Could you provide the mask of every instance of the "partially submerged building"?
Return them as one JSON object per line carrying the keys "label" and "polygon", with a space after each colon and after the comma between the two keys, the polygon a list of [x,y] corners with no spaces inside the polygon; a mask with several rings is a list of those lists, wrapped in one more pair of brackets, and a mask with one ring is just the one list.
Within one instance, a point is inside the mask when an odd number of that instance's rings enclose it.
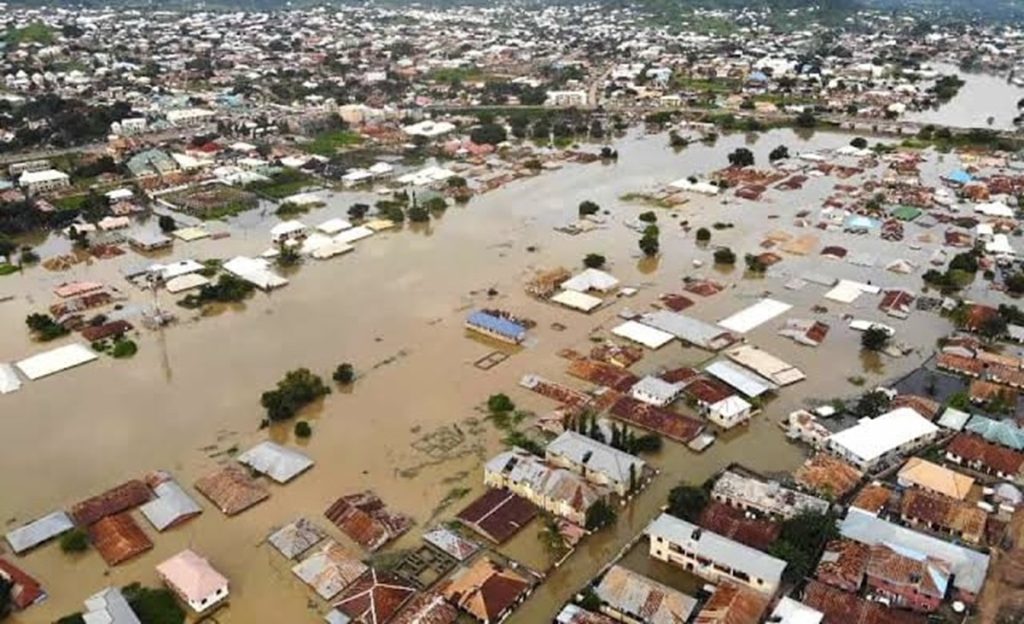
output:
{"label": "partially submerged building", "polygon": [[595,485],[579,474],[549,463],[527,451],[517,447],[501,453],[486,463],[484,470],[484,483],[490,487],[507,489],[525,498],[539,507],[580,526],[584,526],[587,512],[593,504],[602,499],[608,494],[608,488]]}
{"label": "partially submerged building", "polygon": [[663,513],[648,526],[646,532],[650,539],[650,556],[677,566],[713,582],[733,581],[747,585],[756,590],[768,595],[774,594],[779,587],[786,562],[670,515]]}

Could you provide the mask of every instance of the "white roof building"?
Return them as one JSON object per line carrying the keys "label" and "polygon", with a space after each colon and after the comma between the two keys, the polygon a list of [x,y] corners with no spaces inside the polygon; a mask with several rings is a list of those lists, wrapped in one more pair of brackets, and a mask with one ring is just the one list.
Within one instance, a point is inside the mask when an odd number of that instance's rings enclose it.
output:
{"label": "white roof building", "polygon": [[975,212],[976,212],[989,216],[1003,218],[1013,218],[1015,213],[1006,203],[995,201],[997,202],[989,202],[975,205]]}
{"label": "white roof building", "polygon": [[637,400],[653,405],[663,407],[678,399],[684,388],[683,384],[670,383],[653,376],[645,376],[630,388],[630,395]]}
{"label": "white roof building", "polygon": [[655,350],[660,348],[671,341],[675,338],[672,334],[643,324],[636,321],[627,321],[611,330],[614,335],[642,345],[650,349]]}
{"label": "white roof building", "polygon": [[159,576],[195,613],[204,613],[227,598],[229,590],[229,580],[215,570],[206,559],[190,550],[185,550],[158,565],[156,569]]}
{"label": "white roof building", "polygon": [[871,469],[881,462],[911,450],[933,439],[937,435],[939,428],[910,407],[902,407],[872,419],[864,419],[859,424],[830,436],[826,442],[827,448],[862,469]]}
{"label": "white roof building", "polygon": [[255,471],[268,476],[278,483],[287,483],[313,466],[315,462],[304,454],[296,450],[285,447],[271,441],[265,441],[237,456],[237,460]]}
{"label": "white roof building", "polygon": [[560,287],[566,290],[570,290],[584,293],[589,291],[608,292],[612,290],[618,286],[619,280],[610,274],[597,269],[589,268],[562,283]]}
{"label": "white roof building", "polygon": [[546,449],[546,458],[548,462],[568,468],[601,485],[610,485],[620,494],[626,494],[631,486],[631,478],[639,481],[646,465],[644,461],[630,454],[573,431],[566,431],[548,445]]}

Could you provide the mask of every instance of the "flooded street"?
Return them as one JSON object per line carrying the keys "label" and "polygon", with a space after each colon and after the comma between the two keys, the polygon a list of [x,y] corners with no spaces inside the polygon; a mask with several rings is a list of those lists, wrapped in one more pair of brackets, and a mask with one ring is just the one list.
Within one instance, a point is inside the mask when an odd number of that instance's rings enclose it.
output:
{"label": "flooded street", "polygon": [[[506,392],[520,407],[541,413],[556,405],[517,386],[521,375],[532,373],[582,389],[585,384],[566,375],[560,349],[589,350],[593,331],[605,337],[622,309],[645,310],[663,293],[681,292],[683,276],[713,276],[731,286],[726,292],[699,301],[685,313],[713,323],[751,304],[765,292],[794,306],[785,318],[818,318],[833,327],[824,345],[815,350],[776,335],[781,317],[747,334],[746,339],[804,370],[808,380],[782,390],[748,426],[724,436],[702,455],[669,442],[651,461],[662,473],[621,515],[616,527],[588,539],[509,620],[521,624],[544,622],[655,516],[671,488],[683,481],[699,482],[733,461],[764,472],[791,471],[805,458],[802,447],[788,443],[776,423],[797,406],[858,393],[848,377],[863,376],[869,385],[907,373],[928,357],[948,321],[918,311],[907,322],[884,317],[870,297],[845,307],[822,299],[825,288],[811,284],[796,292],[782,288],[790,278],[811,272],[918,291],[933,245],[918,249],[869,237],[813,230],[820,242],[806,258],[789,254],[762,279],[743,279],[742,255],[756,251],[769,230],[806,234],[792,223],[801,209],[817,211],[837,179],[813,176],[801,191],[770,190],[762,201],[694,197],[688,205],[658,210],[662,253],[656,262],[640,259],[636,232],[622,225],[650,207],[620,200],[622,195],[724,167],[730,150],[746,144],[764,166],[769,152],[782,143],[795,153],[846,146],[852,135],[819,132],[804,140],[788,129],[750,137],[739,133],[674,152],[664,136],[631,135],[617,144],[621,159],[614,164],[573,165],[507,186],[449,210],[429,224],[383,233],[358,243],[355,253],[326,262],[306,262],[284,288],[196,322],[164,292],[159,302],[176,310],[183,322],[160,332],[143,332],[135,359],[101,361],[35,382],[0,400],[4,451],[0,456],[0,518],[10,528],[155,469],[169,469],[191,493],[194,480],[265,437],[258,396],[291,369],[306,366],[326,378],[339,362],[352,362],[360,376],[351,392],[335,392],[306,415],[315,430],[304,449],[318,464],[288,486],[271,486],[271,499],[236,518],[226,518],[196,494],[205,511],[198,519],[161,535],[144,525],[156,548],[127,564],[109,570],[95,551],[71,558],[51,543],[17,561],[44,582],[51,599],[14,619],[14,623],[48,622],[81,608],[81,600],[109,584],[158,583],[153,566],[188,545],[204,555],[232,581],[230,606],[216,615],[219,622],[317,622],[324,607],[262,539],[274,528],[303,515],[326,527],[323,511],[340,495],[371,488],[392,508],[412,515],[419,524],[389,550],[413,546],[430,523],[446,520],[483,490],[481,463],[501,448],[502,433],[484,419],[479,407],[491,393]],[[1,305],[0,361],[14,361],[43,350],[24,331],[24,316],[50,305],[52,286],[78,278],[116,284],[139,306],[151,300],[121,279],[118,268],[143,261],[132,254],[55,274],[38,267],[0,280]],[[523,292],[523,281],[535,268],[577,267],[589,251],[607,255],[609,272],[640,291],[588,316],[532,299]],[[466,335],[462,323],[468,310],[487,304],[537,322],[528,346],[486,373],[472,364],[495,348]],[[228,258],[236,254],[256,255],[269,246],[268,228],[277,219],[248,217],[230,227],[232,238],[177,244],[168,258]],[[858,335],[840,318],[843,313],[888,323],[915,352],[864,370]],[[705,361],[710,355],[672,343],[634,366],[636,374]],[[552,229],[575,218],[579,201],[593,199],[608,212],[606,227],[576,237]],[[533,565],[545,558],[531,526],[502,550]],[[832,243],[877,257],[875,268],[824,260],[816,252]],[[303,221],[313,224],[338,215],[366,195],[339,193]],[[710,248],[699,248],[679,224],[686,219],[694,227],[732,221],[737,227],[714,231]],[[712,248],[730,245],[741,259],[733,272],[710,269]],[[430,435],[457,425],[463,441],[453,449],[428,449]],[[920,270],[907,276],[882,268],[896,257],[913,261]],[[927,183],[957,164],[949,157],[925,170]],[[291,424],[268,431],[273,440],[291,442]],[[440,501],[460,487],[471,493],[439,510]],[[908,225],[908,240],[923,229]],[[830,308],[814,316],[815,304]]]}

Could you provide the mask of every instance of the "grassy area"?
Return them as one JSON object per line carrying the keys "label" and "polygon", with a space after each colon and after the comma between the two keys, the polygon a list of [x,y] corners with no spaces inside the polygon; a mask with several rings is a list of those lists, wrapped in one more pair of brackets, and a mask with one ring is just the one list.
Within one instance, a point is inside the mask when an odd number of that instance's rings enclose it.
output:
{"label": "grassy area", "polygon": [[293,169],[287,169],[273,175],[269,180],[250,183],[246,189],[274,200],[280,200],[298,193],[310,186],[312,179],[309,175]]}
{"label": "grassy area", "polygon": [[675,87],[684,90],[702,92],[711,92],[717,94],[732,94],[741,86],[738,81],[731,79],[721,79],[678,76],[673,81]]}
{"label": "grassy area", "polygon": [[49,27],[39,22],[35,22],[23,28],[17,29],[9,29],[4,36],[4,40],[8,45],[12,45],[32,43],[39,43],[45,45],[51,44],[54,40],[54,33]]}
{"label": "grassy area", "polygon": [[5,263],[0,265],[0,276],[4,276],[16,273],[19,271],[19,266],[12,264]]}
{"label": "grassy area", "polygon": [[427,79],[442,83],[449,83],[473,81],[481,80],[485,78],[484,72],[479,68],[475,66],[469,67],[445,68],[438,68],[430,71],[427,75]]}
{"label": "grassy area", "polygon": [[86,194],[81,194],[62,197],[52,201],[53,206],[61,211],[72,210],[80,210],[89,196]]}
{"label": "grassy area", "polygon": [[334,130],[321,133],[313,137],[311,142],[303,146],[306,151],[323,156],[332,156],[340,149],[360,144],[363,138],[357,133],[346,130]]}

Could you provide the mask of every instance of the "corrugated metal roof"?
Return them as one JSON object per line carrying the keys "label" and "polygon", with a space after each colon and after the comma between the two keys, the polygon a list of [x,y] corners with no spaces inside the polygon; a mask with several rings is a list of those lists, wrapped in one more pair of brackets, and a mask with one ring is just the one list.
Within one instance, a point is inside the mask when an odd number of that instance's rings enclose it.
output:
{"label": "corrugated metal roof", "polygon": [[492,315],[482,311],[474,311],[468,317],[466,322],[471,325],[477,326],[492,332],[514,339],[521,339],[526,333],[526,328],[507,319]]}
{"label": "corrugated metal roof", "polygon": [[56,511],[11,531],[6,534],[6,539],[11,548],[16,554],[20,554],[56,537],[73,528],[74,524],[70,517],[63,511]]}
{"label": "corrugated metal roof", "polygon": [[300,452],[269,441],[265,441],[239,455],[237,461],[270,478],[279,483],[287,483],[314,465],[314,461],[304,454]]}

